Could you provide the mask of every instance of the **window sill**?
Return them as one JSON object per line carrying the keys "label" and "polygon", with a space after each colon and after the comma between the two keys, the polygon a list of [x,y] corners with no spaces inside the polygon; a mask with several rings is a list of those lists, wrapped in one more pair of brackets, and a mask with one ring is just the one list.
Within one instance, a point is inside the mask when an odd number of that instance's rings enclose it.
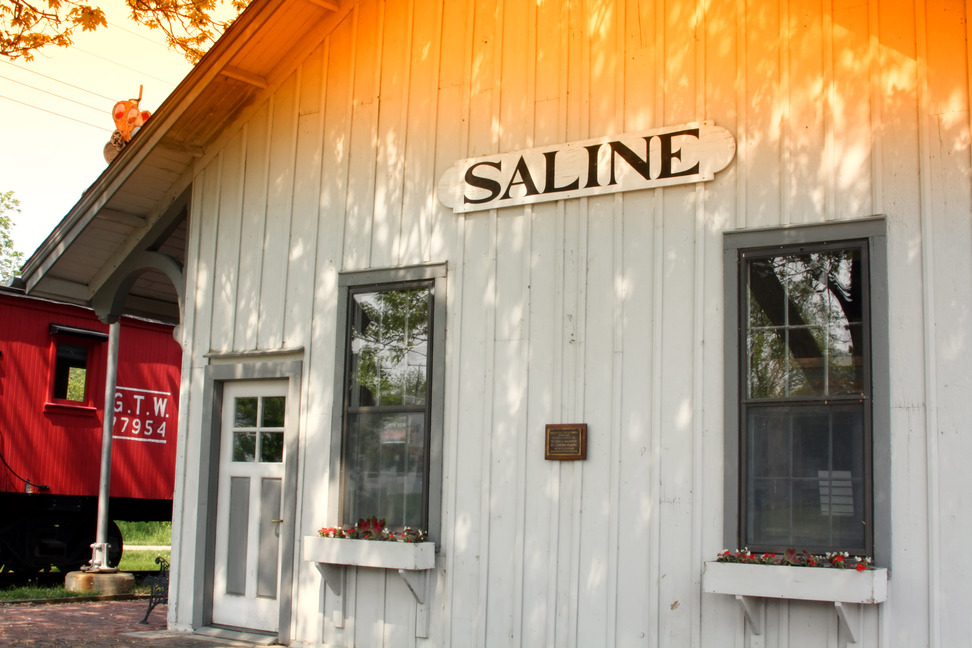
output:
{"label": "window sill", "polygon": [[862,571],[839,569],[713,562],[705,562],[703,576],[703,592],[734,596],[754,634],[762,634],[765,603],[767,598],[829,602],[834,605],[840,627],[851,642],[856,642],[862,633],[863,617],[860,605],[880,604],[887,600],[887,570],[883,568]]}
{"label": "window sill", "polygon": [[90,416],[96,416],[98,413],[98,408],[85,404],[79,403],[77,404],[65,402],[47,402],[44,406],[45,413],[62,414]]}

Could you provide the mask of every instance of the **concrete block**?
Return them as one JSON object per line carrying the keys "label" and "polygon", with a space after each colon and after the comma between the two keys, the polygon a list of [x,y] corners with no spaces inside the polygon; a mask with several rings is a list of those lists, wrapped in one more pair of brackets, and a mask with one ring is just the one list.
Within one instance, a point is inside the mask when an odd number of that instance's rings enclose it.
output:
{"label": "concrete block", "polygon": [[117,572],[113,573],[94,573],[79,571],[68,572],[65,578],[65,589],[75,592],[106,596],[131,594],[134,590],[134,576],[130,573]]}

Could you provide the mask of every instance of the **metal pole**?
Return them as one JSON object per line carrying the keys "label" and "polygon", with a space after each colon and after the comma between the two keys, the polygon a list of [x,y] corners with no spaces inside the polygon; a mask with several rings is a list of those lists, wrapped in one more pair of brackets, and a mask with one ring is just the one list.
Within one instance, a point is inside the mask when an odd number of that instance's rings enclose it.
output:
{"label": "metal pole", "polygon": [[108,351],[104,407],[101,464],[97,519],[96,541],[92,546],[92,559],[86,571],[93,572],[117,572],[116,568],[110,567],[108,561],[108,547],[107,536],[109,517],[108,505],[109,501],[112,446],[112,437],[114,418],[114,407],[116,388],[120,329],[120,320],[110,322],[108,345]]}

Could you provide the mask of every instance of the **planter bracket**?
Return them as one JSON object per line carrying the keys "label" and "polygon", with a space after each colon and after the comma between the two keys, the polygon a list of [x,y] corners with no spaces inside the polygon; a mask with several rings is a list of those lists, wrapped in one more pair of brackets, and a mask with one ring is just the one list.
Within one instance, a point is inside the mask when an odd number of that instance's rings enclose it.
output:
{"label": "planter bracket", "polygon": [[415,570],[399,569],[398,572],[404,580],[416,600],[420,605],[425,603],[427,590],[428,572],[424,570]]}
{"label": "planter bracket", "polygon": [[838,602],[834,602],[835,608],[841,629],[845,632],[849,639],[848,645],[857,645],[862,635],[863,623],[863,613],[859,604],[853,604]]}
{"label": "planter bracket", "polygon": [[344,594],[346,575],[346,571],[343,566],[339,565],[317,562],[315,565],[326,585],[333,595],[335,599],[332,622],[336,628],[344,628]]}
{"label": "planter bracket", "polygon": [[739,595],[735,595],[735,599],[742,610],[746,620],[749,623],[752,634],[757,635],[762,635],[765,606],[765,599],[749,596]]}

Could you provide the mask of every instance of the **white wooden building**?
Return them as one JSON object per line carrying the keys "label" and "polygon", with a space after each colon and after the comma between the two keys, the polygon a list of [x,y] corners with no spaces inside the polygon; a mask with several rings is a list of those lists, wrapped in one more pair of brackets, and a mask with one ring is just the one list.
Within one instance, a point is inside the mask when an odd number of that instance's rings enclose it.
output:
{"label": "white wooden building", "polygon": [[[291,646],[558,646],[944,647],[972,645],[972,517],[969,512],[972,402],[972,211],[969,6],[960,1],[635,1],[255,0],[101,176],[23,269],[29,292],[90,304],[109,320],[122,311],[178,319],[184,354],[168,621],[171,629],[206,632],[215,627],[264,632]],[[334,556],[316,531],[371,515],[428,529],[435,552],[395,556],[399,543],[365,543],[364,557]],[[743,547],[782,553],[788,548],[870,554],[879,570],[848,570],[712,564],[718,553]]]}

